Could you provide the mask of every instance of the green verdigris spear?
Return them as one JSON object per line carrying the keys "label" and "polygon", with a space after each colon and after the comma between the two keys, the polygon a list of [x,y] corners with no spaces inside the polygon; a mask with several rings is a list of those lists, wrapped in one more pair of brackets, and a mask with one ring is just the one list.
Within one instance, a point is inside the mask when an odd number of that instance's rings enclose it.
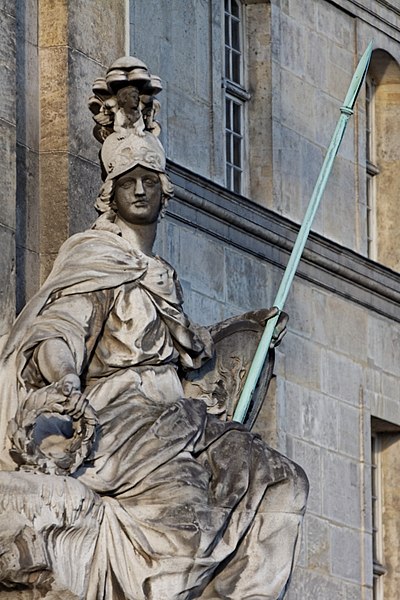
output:
{"label": "green verdigris spear", "polygon": [[[372,40],[361,58],[353,77],[343,105],[340,109],[341,114],[331,141],[304,218],[273,305],[282,311],[293,279],[303,252],[315,215],[325,188],[337,153],[340,145],[349,119],[353,112],[353,108],[368,68],[373,48]],[[279,314],[268,321],[247,376],[240,398],[233,416],[233,420],[243,423],[246,418],[253,394],[263,368],[279,316]]]}

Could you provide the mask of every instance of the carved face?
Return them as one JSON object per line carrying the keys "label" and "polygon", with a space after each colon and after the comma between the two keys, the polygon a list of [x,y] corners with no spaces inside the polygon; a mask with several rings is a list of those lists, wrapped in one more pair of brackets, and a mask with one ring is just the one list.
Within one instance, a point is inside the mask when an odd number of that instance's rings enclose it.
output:
{"label": "carved face", "polygon": [[119,106],[127,110],[133,110],[138,108],[139,102],[139,93],[138,89],[132,86],[127,86],[117,91],[117,98]]}
{"label": "carved face", "polygon": [[116,182],[114,197],[115,210],[122,219],[131,224],[148,224],[156,222],[161,208],[161,184],[157,173],[140,166],[136,166],[135,168],[118,178]]}

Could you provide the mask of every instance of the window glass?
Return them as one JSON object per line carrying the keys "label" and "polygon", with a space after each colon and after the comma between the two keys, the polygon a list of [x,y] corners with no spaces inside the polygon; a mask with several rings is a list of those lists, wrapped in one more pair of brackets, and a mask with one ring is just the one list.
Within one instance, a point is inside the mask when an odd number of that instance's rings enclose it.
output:
{"label": "window glass", "polygon": [[242,176],[243,172],[244,112],[244,99],[249,96],[242,86],[243,74],[243,50],[242,46],[243,8],[241,3],[235,0],[224,0],[225,69],[224,67],[226,96],[225,100],[226,170],[226,184],[228,188],[238,193],[242,193],[243,181]]}

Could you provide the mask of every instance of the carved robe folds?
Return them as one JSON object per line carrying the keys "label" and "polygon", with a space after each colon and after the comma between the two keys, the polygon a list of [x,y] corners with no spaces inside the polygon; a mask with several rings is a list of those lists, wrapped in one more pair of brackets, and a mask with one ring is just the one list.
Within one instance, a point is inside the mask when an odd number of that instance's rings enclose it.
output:
{"label": "carved robe folds", "polygon": [[[0,474],[1,533],[0,580],[11,587],[18,581],[54,595],[60,589],[60,597],[94,600],[171,600],[227,598],[237,600],[276,599],[288,583],[307,492],[307,481],[301,469],[235,422],[227,423],[208,413],[203,400],[185,398],[179,375],[182,369],[199,368],[212,354],[212,340],[206,330],[192,327],[182,310],[180,287],[172,268],[159,258],[149,258],[133,250],[120,236],[110,232],[93,230],[71,237],[63,246],[50,278],[18,319],[3,354],[3,359],[2,423],[8,422],[30,394],[45,387],[35,361],[35,350],[44,339],[61,338],[70,346],[88,400],[98,415],[97,435],[89,457],[69,476],[29,472],[10,472],[15,468],[5,448],[3,470]],[[63,423],[43,417],[36,427],[35,444],[56,443],[66,435]],[[13,597],[6,590],[0,598]]]}

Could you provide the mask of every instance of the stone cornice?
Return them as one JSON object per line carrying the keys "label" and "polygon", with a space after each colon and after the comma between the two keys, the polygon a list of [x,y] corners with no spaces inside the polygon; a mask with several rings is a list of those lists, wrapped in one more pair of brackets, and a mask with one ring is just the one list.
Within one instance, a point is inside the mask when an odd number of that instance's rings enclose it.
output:
{"label": "stone cornice", "polygon": [[329,0],[334,4],[342,8],[351,14],[364,20],[373,26],[380,29],[379,24],[384,28],[387,34],[396,35],[400,30],[400,8],[396,6],[393,0],[375,0],[377,5],[379,5],[387,12],[384,14],[363,0]]}
{"label": "stone cornice", "polygon": [[[173,163],[168,162],[169,173],[176,189],[175,199],[169,205],[168,214],[174,219],[206,232],[227,244],[241,249],[281,268],[285,268],[299,228],[297,224],[280,215],[253,203],[246,198],[230,193],[225,189]],[[311,231],[297,274],[317,286],[324,288],[391,319],[400,322],[400,274],[393,271]]]}

